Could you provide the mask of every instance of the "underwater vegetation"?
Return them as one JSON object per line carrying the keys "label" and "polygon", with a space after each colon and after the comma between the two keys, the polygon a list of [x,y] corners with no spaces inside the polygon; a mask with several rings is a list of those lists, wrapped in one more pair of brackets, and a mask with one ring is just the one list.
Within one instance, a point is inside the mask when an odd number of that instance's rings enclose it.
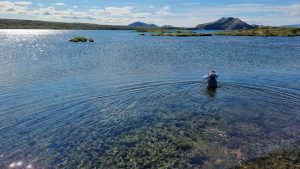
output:
{"label": "underwater vegetation", "polygon": [[[273,166],[277,166],[281,163],[287,166],[297,166],[294,160],[299,161],[299,149],[295,150],[291,153],[281,154],[282,158],[289,158],[285,155],[289,154],[293,160],[282,160],[275,155],[275,159],[270,158],[270,160],[262,162],[258,160],[251,162],[248,161],[258,155],[252,154],[254,149],[260,150],[261,155],[270,150],[265,148],[266,144],[273,143],[265,140],[259,140],[259,135],[266,135],[264,129],[254,123],[248,124],[242,121],[231,125],[225,128],[220,127],[227,119],[222,115],[217,115],[201,114],[194,112],[173,112],[173,116],[167,115],[162,117],[159,122],[154,118],[146,122],[149,124],[139,127],[130,129],[129,131],[111,139],[104,141],[102,146],[106,148],[104,152],[93,161],[83,161],[78,165],[81,167],[85,166],[103,168],[190,168],[217,169],[248,166],[268,166],[271,159]],[[280,135],[274,138],[279,140]],[[298,157],[294,155],[298,152]],[[275,160],[281,160],[280,162]]]}
{"label": "underwater vegetation", "polygon": [[289,146],[280,150],[273,152],[261,157],[255,158],[244,163],[240,166],[233,168],[236,169],[262,169],[260,168],[268,169],[275,169],[273,168],[280,169],[293,169],[300,168],[300,143],[296,143]]}
{"label": "underwater vegetation", "polygon": [[217,137],[219,142],[226,142],[227,136],[221,131],[212,127],[215,119],[207,117],[202,120],[202,123],[198,124],[194,123],[189,125],[182,121],[179,121],[173,124],[164,125],[162,124],[153,126],[143,127],[136,129],[125,135],[120,136],[110,143],[111,147],[100,159],[100,168],[181,168],[212,168],[224,166],[228,161],[235,161],[237,164],[240,157],[236,154],[241,150],[235,149],[228,149],[218,145],[214,142],[210,142],[209,140],[215,140]]}

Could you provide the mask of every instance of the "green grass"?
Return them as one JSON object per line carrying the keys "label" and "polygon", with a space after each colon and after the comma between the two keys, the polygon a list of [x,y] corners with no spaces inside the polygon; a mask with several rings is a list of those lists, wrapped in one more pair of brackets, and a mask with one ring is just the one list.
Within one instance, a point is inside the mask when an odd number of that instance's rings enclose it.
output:
{"label": "green grass", "polygon": [[88,38],[88,39],[83,36],[76,36],[69,40],[71,42],[88,42],[86,41],[90,42],[94,42],[94,39],[92,38]]}
{"label": "green grass", "polygon": [[300,28],[286,28],[266,27],[262,27],[260,28],[248,30],[240,30],[221,32],[217,32],[213,34],[215,35],[234,36],[267,36],[265,37],[272,36],[300,36]]}

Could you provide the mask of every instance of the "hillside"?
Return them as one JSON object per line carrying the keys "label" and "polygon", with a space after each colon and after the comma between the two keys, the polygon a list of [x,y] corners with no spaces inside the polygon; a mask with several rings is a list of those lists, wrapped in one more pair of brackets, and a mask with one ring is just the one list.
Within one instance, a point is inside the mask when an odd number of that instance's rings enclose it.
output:
{"label": "hillside", "polygon": [[229,30],[246,29],[251,29],[255,28],[253,26],[248,24],[237,18],[229,17],[224,17],[214,22],[202,24],[197,25],[196,28],[197,29],[214,30]]}
{"label": "hillside", "polygon": [[57,29],[76,30],[97,30],[110,29],[114,30],[133,29],[133,28],[126,26],[103,25],[102,25],[83,23],[72,23],[56,22],[40,21],[32,20],[28,20],[8,19],[0,19],[0,29]]}
{"label": "hillside", "polygon": [[177,28],[171,25],[165,25],[160,28],[169,29],[173,29]]}
{"label": "hillside", "polygon": [[153,24],[149,24],[142,22],[135,22],[133,23],[128,25],[128,26],[133,27],[159,27],[157,25]]}

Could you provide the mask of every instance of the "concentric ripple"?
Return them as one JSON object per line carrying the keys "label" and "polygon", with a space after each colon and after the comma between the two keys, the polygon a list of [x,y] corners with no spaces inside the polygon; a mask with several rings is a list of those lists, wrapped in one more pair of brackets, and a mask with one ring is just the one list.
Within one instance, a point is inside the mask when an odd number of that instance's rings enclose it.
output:
{"label": "concentric ripple", "polygon": [[[206,89],[205,84],[197,81],[159,81],[119,86],[110,89],[110,95],[102,95],[87,86],[71,92],[67,90],[54,91],[58,87],[52,88],[48,87],[42,92],[34,92],[29,102],[16,104],[14,108],[7,107],[1,110],[1,142],[0,151],[2,155],[1,160],[1,168],[6,167],[15,162],[21,161],[37,168],[53,168],[60,167],[73,168],[81,166],[111,168],[118,167],[122,168],[141,167],[150,166],[189,167],[217,168],[223,166],[231,167],[249,159],[262,156],[270,152],[283,148],[299,141],[300,129],[300,95],[274,88],[232,83],[222,83],[216,91],[210,91]],[[4,98],[5,102],[18,98],[22,100],[29,96],[20,94],[11,98]],[[156,158],[156,154],[161,154],[161,158]]]}

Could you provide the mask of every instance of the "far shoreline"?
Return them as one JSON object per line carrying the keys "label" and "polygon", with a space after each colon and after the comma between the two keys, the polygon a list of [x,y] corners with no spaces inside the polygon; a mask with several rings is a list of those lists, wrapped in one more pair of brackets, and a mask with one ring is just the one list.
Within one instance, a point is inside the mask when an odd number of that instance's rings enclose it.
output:
{"label": "far shoreline", "polygon": [[[150,36],[157,36],[180,37],[189,37],[212,36],[221,36],[250,37],[295,37],[300,36],[300,28],[278,28],[280,27],[272,28],[258,28],[254,29],[236,30],[212,30],[196,29],[192,32],[191,29],[168,29],[154,28],[156,29],[141,27],[143,28],[127,29],[109,29],[111,28],[103,29],[63,29],[41,28],[1,28],[0,26],[0,31],[9,30],[34,30],[57,31],[132,31],[137,33],[141,33],[137,35]],[[216,31],[214,32],[208,33],[194,32],[197,31],[201,31],[199,30],[210,31]],[[142,29],[144,31],[139,31]],[[148,34],[151,33],[153,34]]]}

